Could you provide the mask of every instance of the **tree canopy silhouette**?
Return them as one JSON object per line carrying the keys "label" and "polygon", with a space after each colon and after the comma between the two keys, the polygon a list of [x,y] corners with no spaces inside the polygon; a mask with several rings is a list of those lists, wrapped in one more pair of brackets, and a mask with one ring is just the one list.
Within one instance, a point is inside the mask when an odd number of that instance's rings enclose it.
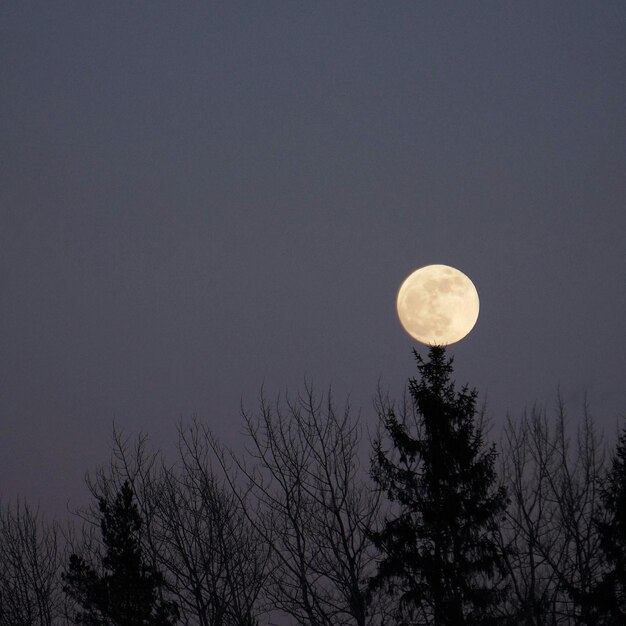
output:
{"label": "tree canopy silhouette", "polygon": [[590,593],[574,593],[575,599],[592,612],[595,624],[612,625],[621,625],[626,623],[626,427],[620,435],[610,469],[600,490],[600,494],[603,507],[602,516],[596,520],[600,548],[606,560],[607,570]]}
{"label": "tree canopy silhouette", "polygon": [[178,618],[177,604],[163,599],[164,576],[156,568],[144,562],[139,535],[142,523],[130,485],[126,480],[112,503],[103,497],[99,499],[99,509],[101,513],[101,529],[104,552],[101,558],[101,567],[97,569],[77,554],[71,554],[68,570],[63,575],[65,592],[82,608],[75,617],[77,623],[87,626],[173,626]]}
{"label": "tree canopy silhouette", "polygon": [[414,351],[420,378],[408,381],[413,408],[399,415],[393,405],[382,402],[378,410],[393,449],[385,450],[382,439],[375,441],[372,462],[372,477],[394,505],[392,517],[388,517],[380,530],[371,532],[374,542],[381,552],[378,572],[371,582],[372,588],[384,588],[392,595],[398,597],[398,624],[413,623],[457,626],[489,623],[496,620],[494,608],[500,593],[493,580],[498,570],[500,552],[495,537],[498,521],[506,506],[506,492],[496,485],[495,448],[485,449],[481,424],[476,421],[476,391],[465,387],[458,393],[450,379],[453,369],[443,347],[430,347],[428,362]]}

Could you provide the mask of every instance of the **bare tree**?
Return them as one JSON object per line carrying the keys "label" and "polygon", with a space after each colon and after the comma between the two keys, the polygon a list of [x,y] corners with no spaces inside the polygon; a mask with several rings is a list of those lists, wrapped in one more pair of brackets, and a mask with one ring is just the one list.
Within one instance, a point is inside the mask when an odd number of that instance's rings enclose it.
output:
{"label": "bare tree", "polygon": [[594,521],[599,513],[599,488],[604,466],[604,452],[601,438],[596,432],[588,407],[584,405],[581,423],[573,433],[568,421],[564,404],[559,395],[554,424],[551,428],[545,412],[535,409],[519,421],[509,420],[504,433],[503,452],[501,456],[501,475],[511,499],[502,530],[502,541],[511,551],[507,559],[512,585],[509,610],[517,623],[537,626],[547,624],[558,625],[593,624],[595,618],[575,599],[592,589],[604,567],[599,550],[599,540]]}
{"label": "bare tree", "polygon": [[37,511],[18,501],[15,507],[0,505],[0,626],[51,626],[61,623],[63,602],[59,579],[60,557],[57,524],[46,525]]}
{"label": "bare tree", "polygon": [[288,398],[270,405],[262,395],[258,413],[243,412],[249,446],[246,450],[250,461],[246,461],[231,452],[226,453],[207,433],[248,519],[271,550],[271,562],[265,594],[269,606],[292,617],[300,624],[311,626],[373,625],[377,610],[374,602],[368,611],[367,580],[374,570],[375,550],[365,530],[374,525],[379,509],[379,494],[366,481],[366,472],[361,472],[359,460],[360,431],[347,405],[342,412],[336,411],[330,396],[318,397],[309,386],[294,400]]}
{"label": "bare tree", "polygon": [[173,584],[189,624],[195,623],[193,615],[201,626],[253,626],[262,611],[259,607],[259,597],[265,580],[269,551],[246,518],[235,495],[218,481],[211,465],[212,451],[198,421],[179,432],[179,461],[177,467],[163,470],[154,530],[159,546],[159,558],[171,575]]}
{"label": "bare tree", "polygon": [[[114,429],[112,455],[108,467],[99,469],[88,481],[89,490],[97,497],[111,497],[126,480],[131,485],[143,522],[142,546],[154,565],[164,573],[168,591],[179,605],[182,623],[188,626],[253,626],[261,612],[258,599],[263,582],[267,552],[241,511],[239,501],[218,479],[211,466],[212,451],[199,424],[195,422],[179,429],[178,458],[169,466],[160,451],[151,450],[146,436],[140,436],[133,442]],[[80,513],[87,524],[81,535],[84,553],[99,549],[90,530],[96,520],[96,511],[92,509]]]}

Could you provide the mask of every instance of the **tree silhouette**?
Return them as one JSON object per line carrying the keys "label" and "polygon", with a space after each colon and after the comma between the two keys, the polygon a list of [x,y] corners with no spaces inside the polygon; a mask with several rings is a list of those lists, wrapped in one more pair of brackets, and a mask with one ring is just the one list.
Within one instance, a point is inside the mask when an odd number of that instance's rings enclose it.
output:
{"label": "tree silhouette", "polygon": [[49,626],[61,617],[63,608],[62,596],[58,576],[61,563],[61,557],[58,542],[58,524],[46,524],[37,509],[33,509],[19,499],[13,507],[0,502],[0,626]]}
{"label": "tree silhouette", "polygon": [[457,393],[451,380],[452,360],[447,358],[443,347],[431,347],[427,363],[415,352],[420,378],[410,380],[409,385],[412,407],[398,415],[393,405],[382,401],[379,406],[380,417],[393,446],[393,450],[384,450],[381,438],[374,442],[372,477],[393,504],[393,517],[387,517],[382,529],[372,532],[372,538],[382,554],[377,574],[370,583],[373,589],[382,587],[398,599],[397,623],[447,625],[486,624],[496,620],[494,608],[501,592],[493,580],[498,570],[500,553],[495,538],[498,520],[505,508],[506,494],[502,487],[497,487],[494,465],[496,454],[494,446],[485,451],[481,424],[476,422],[476,391],[465,387]]}
{"label": "tree silhouette", "polygon": [[[248,520],[259,538],[271,551],[264,592],[270,607],[292,617],[296,623],[311,626],[371,626],[378,624],[383,602],[373,593],[368,607],[367,581],[375,569],[376,550],[365,530],[377,520],[380,496],[359,474],[358,457],[361,431],[347,403],[342,411],[335,408],[331,395],[317,395],[309,386],[295,398],[286,398],[270,405],[261,395],[259,412],[243,413],[248,441],[248,461],[238,457],[231,451],[225,451],[214,439],[212,445]],[[236,468],[239,474],[239,487],[235,480]]]}
{"label": "tree silhouette", "polygon": [[101,573],[77,554],[71,555],[67,572],[63,574],[64,590],[83,610],[78,612],[75,617],[77,623],[87,626],[174,626],[179,613],[176,604],[163,599],[161,591],[164,584],[163,574],[154,567],[144,563],[139,536],[142,524],[130,484],[125,482],[112,503],[103,497],[99,499],[99,509],[101,513],[101,531],[105,552],[101,559]]}
{"label": "tree silhouette", "polygon": [[502,483],[506,486],[510,501],[500,533],[510,585],[506,600],[506,611],[514,623],[530,626],[582,624],[592,626],[598,624],[598,612],[591,600],[596,593],[595,588],[607,568],[606,559],[602,553],[597,525],[601,512],[601,485],[606,474],[603,439],[595,427],[585,399],[577,426],[573,428],[563,400],[559,393],[553,419],[549,419],[545,410],[535,407],[518,419],[509,418],[504,431],[499,465]]}
{"label": "tree silhouette", "polygon": [[580,594],[577,599],[585,606],[592,608],[597,617],[595,624],[620,625],[626,623],[626,427],[621,433],[612,463],[605,482],[600,491],[604,511],[602,518],[596,521],[600,547],[607,561],[608,569],[590,594]]}
{"label": "tree silhouette", "polygon": [[[209,430],[195,419],[189,425],[180,424],[178,431],[178,454],[173,463],[166,463],[162,452],[153,448],[145,434],[132,439],[113,429],[111,462],[87,477],[88,488],[95,497],[103,495],[112,501],[126,480],[132,485],[134,499],[142,519],[141,548],[145,560],[157,566],[164,575],[168,597],[176,601],[181,624],[204,626],[255,626],[264,608],[261,596],[267,577],[269,548],[258,536],[247,520],[238,500],[215,466],[212,450],[208,442]],[[80,514],[85,520],[98,522],[100,518],[97,504]],[[93,555],[93,544],[88,533],[84,533],[80,550]]]}

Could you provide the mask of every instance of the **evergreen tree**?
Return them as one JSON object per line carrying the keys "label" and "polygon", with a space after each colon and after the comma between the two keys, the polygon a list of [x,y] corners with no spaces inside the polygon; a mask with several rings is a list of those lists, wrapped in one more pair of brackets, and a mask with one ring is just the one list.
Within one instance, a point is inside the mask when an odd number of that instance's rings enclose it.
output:
{"label": "evergreen tree", "polygon": [[67,572],[63,574],[64,590],[83,609],[75,615],[77,623],[86,626],[173,626],[178,618],[178,611],[175,603],[166,601],[162,598],[163,576],[155,567],[144,563],[140,542],[140,533],[142,522],[137,506],[133,501],[133,493],[129,483],[125,482],[111,504],[104,498],[99,499],[102,539],[105,551],[101,559],[101,574],[76,553],[71,555]]}
{"label": "evergreen tree", "polygon": [[573,593],[574,599],[589,611],[593,610],[596,616],[595,623],[620,626],[626,623],[626,427],[621,433],[613,460],[605,482],[600,491],[604,516],[596,521],[600,542],[600,547],[606,558],[608,570],[590,594]]}
{"label": "evergreen tree", "polygon": [[421,378],[408,381],[417,432],[412,431],[406,415],[398,416],[392,406],[381,406],[381,417],[394,449],[387,452],[380,440],[375,442],[371,476],[396,506],[396,517],[387,518],[381,530],[372,533],[372,539],[382,554],[377,574],[371,581],[371,588],[383,588],[398,599],[397,624],[433,624],[437,626],[460,626],[495,622],[494,609],[501,593],[494,587],[493,580],[498,568],[500,554],[495,539],[498,521],[506,506],[505,490],[496,486],[495,448],[485,449],[480,425],[475,422],[477,392],[466,387],[457,393],[451,380],[452,360],[447,358],[443,347],[430,347],[429,361],[425,362],[414,350]]}

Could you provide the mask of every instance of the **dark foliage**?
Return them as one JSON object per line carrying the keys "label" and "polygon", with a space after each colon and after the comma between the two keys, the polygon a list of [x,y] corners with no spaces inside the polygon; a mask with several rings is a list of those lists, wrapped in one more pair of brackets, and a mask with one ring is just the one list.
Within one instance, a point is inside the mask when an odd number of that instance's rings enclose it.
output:
{"label": "dark foliage", "polygon": [[178,617],[177,605],[163,599],[161,592],[164,585],[163,575],[154,567],[145,563],[142,554],[139,537],[142,523],[129,483],[125,482],[112,503],[103,498],[99,498],[102,540],[105,550],[101,560],[101,573],[77,554],[71,555],[67,572],[63,573],[64,591],[83,609],[75,615],[76,623],[88,626],[174,626]]}
{"label": "dark foliage", "polygon": [[494,583],[498,568],[500,554],[495,537],[498,522],[506,505],[505,489],[496,487],[495,448],[485,449],[481,427],[476,422],[476,392],[465,387],[458,393],[451,381],[452,359],[447,359],[444,347],[431,347],[427,363],[415,352],[420,378],[408,382],[414,410],[415,432],[411,428],[406,415],[400,417],[392,406],[382,407],[381,419],[394,449],[385,451],[380,440],[376,442],[372,462],[372,477],[395,506],[395,517],[387,519],[382,529],[371,534],[382,555],[377,575],[371,581],[372,588],[383,588],[398,599],[398,624],[427,624],[459,626],[473,624],[488,624],[496,621],[494,608],[501,592]]}
{"label": "dark foliage", "polygon": [[594,619],[593,624],[621,626],[626,623],[626,428],[620,436],[610,470],[600,491],[603,508],[602,518],[595,520],[601,549],[607,561],[608,569],[590,593],[581,593],[574,590],[572,595]]}

